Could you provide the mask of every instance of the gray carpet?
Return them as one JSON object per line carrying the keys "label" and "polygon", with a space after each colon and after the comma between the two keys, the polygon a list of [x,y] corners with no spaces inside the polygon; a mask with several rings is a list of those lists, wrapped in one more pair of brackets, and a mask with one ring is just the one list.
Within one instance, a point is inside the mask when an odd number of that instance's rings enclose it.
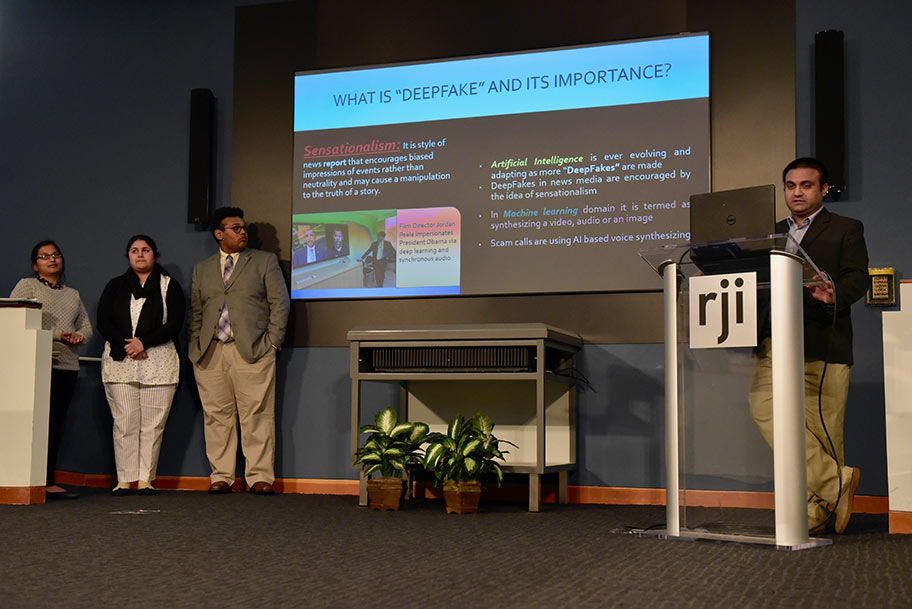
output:
{"label": "gray carpet", "polygon": [[[663,523],[664,508],[549,504],[533,515],[521,504],[484,504],[479,515],[446,515],[441,501],[413,501],[400,513],[380,513],[357,507],[355,497],[296,495],[261,497],[245,494],[213,497],[201,492],[159,492],[157,496],[115,498],[100,489],[80,489],[81,499],[36,506],[0,506],[0,606],[9,609],[24,607],[476,607],[488,608],[583,607],[821,607],[912,607],[912,537],[888,535],[885,515],[854,515],[848,530],[829,547],[790,553],[761,547],[705,542],[664,541],[633,536],[626,531]],[[727,522],[767,524],[770,512],[732,509],[691,510],[689,524],[699,519],[725,529]]]}

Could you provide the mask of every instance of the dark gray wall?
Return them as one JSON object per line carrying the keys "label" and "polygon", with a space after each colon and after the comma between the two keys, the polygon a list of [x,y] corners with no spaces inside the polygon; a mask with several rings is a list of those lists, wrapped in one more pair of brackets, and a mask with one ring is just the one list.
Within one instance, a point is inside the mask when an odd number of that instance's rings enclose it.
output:
{"label": "dark gray wall", "polygon": [[[233,195],[260,220],[281,258],[288,258],[292,192],[292,82],[288,75],[295,71],[588,43],[688,31],[711,32],[711,72],[712,182],[717,189],[775,181],[782,165],[794,155],[794,4],[789,1],[767,3],[760,7],[713,0],[664,0],[636,6],[618,2],[576,2],[558,6],[539,2],[432,4],[415,0],[404,0],[391,5],[365,1],[296,3],[246,7],[238,11],[236,36]],[[595,485],[661,486],[663,481],[662,350],[661,292],[566,294],[525,296],[295,302],[289,341],[298,348],[345,346],[345,334],[353,325],[403,323],[545,322],[580,334],[587,343],[579,363],[594,387],[579,398],[579,468],[572,481]],[[726,382],[717,373],[693,400],[702,406],[688,413],[693,441],[686,442],[688,483],[704,488],[770,489],[771,455],[747,415],[745,375]],[[703,402],[719,408],[719,416],[709,416]],[[731,442],[707,443],[706,433]],[[356,37],[339,36],[358,24]],[[716,397],[733,396],[721,404]]]}
{"label": "dark gray wall", "polygon": [[[210,88],[217,98],[218,149],[216,194],[222,201],[230,198],[230,180],[234,15],[236,2],[217,0],[135,2],[43,0],[32,2],[1,0],[0,13],[0,196],[7,224],[6,238],[0,241],[0,292],[7,296],[18,278],[31,274],[28,258],[32,245],[40,239],[55,238],[65,254],[68,283],[79,290],[92,318],[103,284],[128,266],[124,253],[128,236],[142,231],[157,239],[164,265],[188,292],[193,262],[213,252],[212,240],[186,223],[190,89]],[[62,467],[81,472],[113,472],[110,421],[97,363],[83,366],[62,449]],[[168,424],[160,471],[164,473],[208,474],[202,446],[201,417],[189,366],[185,363],[182,384]],[[83,350],[84,355],[100,355],[103,343],[97,336]]]}
{"label": "dark gray wall", "polygon": [[[298,9],[307,22],[293,25],[302,37],[315,32],[312,46],[297,47],[285,38],[235,38],[235,7],[247,2],[206,0],[124,3],[117,0],[20,2],[1,0],[0,13],[0,196],[8,221],[6,238],[0,242],[0,290],[7,291],[28,272],[27,253],[35,240],[56,238],[67,255],[69,283],[80,290],[91,312],[106,280],[124,269],[123,242],[134,232],[147,232],[159,240],[164,263],[187,290],[192,264],[215,250],[209,235],[185,224],[189,89],[212,88],[218,100],[218,201],[244,204],[262,222],[264,245],[282,254],[290,197],[290,116],[261,94],[291,74],[281,64],[249,81],[233,82],[236,60],[280,52],[314,65],[358,63],[362,56],[342,42],[340,20],[358,18],[358,3],[302,3]],[[799,1],[797,13],[797,80],[790,59],[796,50],[779,36],[783,11],[787,32],[792,29],[790,3],[774,3],[753,12],[730,14],[729,2],[667,1],[632,11],[625,2],[620,24],[604,3],[523,3],[521,10],[502,9],[495,25],[515,48],[578,43],[625,37],[707,29],[713,32],[713,166],[715,187],[776,180],[776,170],[791,153],[795,120],[745,121],[774,100],[788,108],[797,87],[799,152],[809,152],[809,46],[813,30],[839,26],[848,32],[850,199],[836,210],[865,220],[873,263],[902,266],[908,253],[900,233],[910,214],[902,207],[900,168],[908,164],[900,61],[911,49],[900,28],[909,21],[908,8],[855,9],[847,0],[835,12],[830,3]],[[574,484],[662,487],[662,347],[649,343],[658,339],[657,297],[648,295],[589,295],[565,308],[559,296],[522,298],[517,309],[530,315],[541,307],[574,311],[565,324],[596,330],[603,339],[584,348],[579,365],[595,387],[579,397],[580,469],[573,477]],[[348,462],[349,392],[347,349],[339,346],[287,348],[280,356],[278,475],[301,478],[353,478]],[[847,429],[847,459],[865,469],[861,492],[886,495],[883,425],[882,365],[879,312],[859,305],[857,351]],[[109,416],[95,364],[84,365],[68,424],[61,467],[88,473],[113,472]],[[432,43],[440,49],[429,56],[485,51],[488,38],[454,7],[446,12],[376,25],[411,29],[408,45],[392,37],[376,39],[376,62],[398,59]],[[159,474],[206,475],[199,404],[188,365],[166,432]],[[346,305],[330,316],[319,306],[297,309],[297,335],[306,344],[338,344],[339,330],[361,316],[357,305]],[[428,316],[498,319],[510,299],[437,299],[416,310]],[[394,387],[371,383],[365,399],[371,411],[398,400]],[[288,125],[281,145],[244,116],[274,116],[273,130]],[[241,18],[269,22],[269,7],[244,7]],[[393,322],[403,312],[403,303],[373,303]],[[326,323],[332,327],[332,337],[310,341]],[[518,31],[505,22],[511,13],[525,20]],[[85,352],[97,356],[102,343],[95,338]],[[749,35],[767,39],[766,46],[745,43]],[[463,29],[436,27],[445,22],[464,23]],[[258,154],[260,147],[272,148],[271,157]]]}
{"label": "dark gray wall", "polygon": [[[846,1],[801,0],[798,5],[796,24],[796,81],[797,149],[800,154],[814,153],[813,39],[816,32],[831,29],[842,29],[845,34],[847,193],[840,202],[828,204],[831,211],[860,219],[864,222],[871,267],[893,266],[899,276],[908,278],[912,262],[912,250],[909,246],[909,226],[912,219],[906,187],[908,171],[912,158],[908,143],[912,137],[912,125],[908,117],[908,100],[912,94],[912,86],[906,76],[906,60],[912,53],[912,42],[907,31],[912,19],[912,4],[884,1],[862,4]],[[887,490],[884,418],[883,355],[881,310],[861,303],[854,306],[855,355],[846,420],[846,460],[863,469],[861,491],[885,495]]]}
{"label": "dark gray wall", "polygon": [[[401,0],[391,5],[362,0],[285,3],[244,8],[238,11],[235,71],[234,154],[232,172],[232,195],[255,213],[281,259],[289,257],[292,186],[292,81],[288,74],[302,70],[573,45],[682,32],[711,32],[711,77],[712,183],[717,189],[771,182],[794,149],[794,3],[790,0],[767,2],[761,7],[714,0],[658,0],[638,5],[625,2],[584,0],[561,4],[512,0],[501,2],[426,3],[420,0]],[[543,322],[577,332],[589,343],[653,343],[661,341],[661,297],[660,293],[605,293],[496,297],[473,297],[369,301],[295,302],[290,339],[297,346],[344,346],[346,331],[355,323],[400,323]]]}

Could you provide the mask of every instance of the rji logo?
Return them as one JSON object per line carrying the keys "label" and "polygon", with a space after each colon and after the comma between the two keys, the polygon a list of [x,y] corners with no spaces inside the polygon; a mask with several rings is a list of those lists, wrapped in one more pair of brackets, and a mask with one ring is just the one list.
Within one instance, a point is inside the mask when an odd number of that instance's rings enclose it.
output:
{"label": "rji logo", "polygon": [[757,302],[755,273],[741,273],[692,277],[689,284],[690,298],[690,348],[749,347],[756,346]]}

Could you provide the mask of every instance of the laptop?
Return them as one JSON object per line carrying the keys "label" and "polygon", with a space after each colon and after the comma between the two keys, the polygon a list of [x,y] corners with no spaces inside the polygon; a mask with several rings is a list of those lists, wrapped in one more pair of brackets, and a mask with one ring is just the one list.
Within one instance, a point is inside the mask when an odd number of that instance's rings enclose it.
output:
{"label": "laptop", "polygon": [[768,259],[770,250],[778,246],[773,239],[737,243],[737,239],[765,237],[775,232],[775,186],[771,184],[760,186],[692,195],[690,199],[690,222],[692,250],[691,259],[705,274],[732,273],[756,271],[762,274],[759,280],[769,276]]}

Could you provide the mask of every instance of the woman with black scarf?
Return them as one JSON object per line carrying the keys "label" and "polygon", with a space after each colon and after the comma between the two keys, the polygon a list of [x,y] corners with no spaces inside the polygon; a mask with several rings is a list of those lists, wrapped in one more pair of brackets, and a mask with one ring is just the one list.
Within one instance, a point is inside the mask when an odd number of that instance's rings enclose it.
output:
{"label": "woman with black scarf", "polygon": [[125,273],[109,281],[100,298],[97,311],[97,328],[106,340],[102,361],[102,378],[113,419],[113,440],[118,482],[112,492],[116,497],[128,494],[132,482],[136,482],[140,494],[155,494],[153,486],[164,427],[178,383],[180,364],[175,341],[185,318],[185,299],[180,286],[156,261],[160,255],[152,237],[140,234],[129,238],[126,251],[130,266]]}

